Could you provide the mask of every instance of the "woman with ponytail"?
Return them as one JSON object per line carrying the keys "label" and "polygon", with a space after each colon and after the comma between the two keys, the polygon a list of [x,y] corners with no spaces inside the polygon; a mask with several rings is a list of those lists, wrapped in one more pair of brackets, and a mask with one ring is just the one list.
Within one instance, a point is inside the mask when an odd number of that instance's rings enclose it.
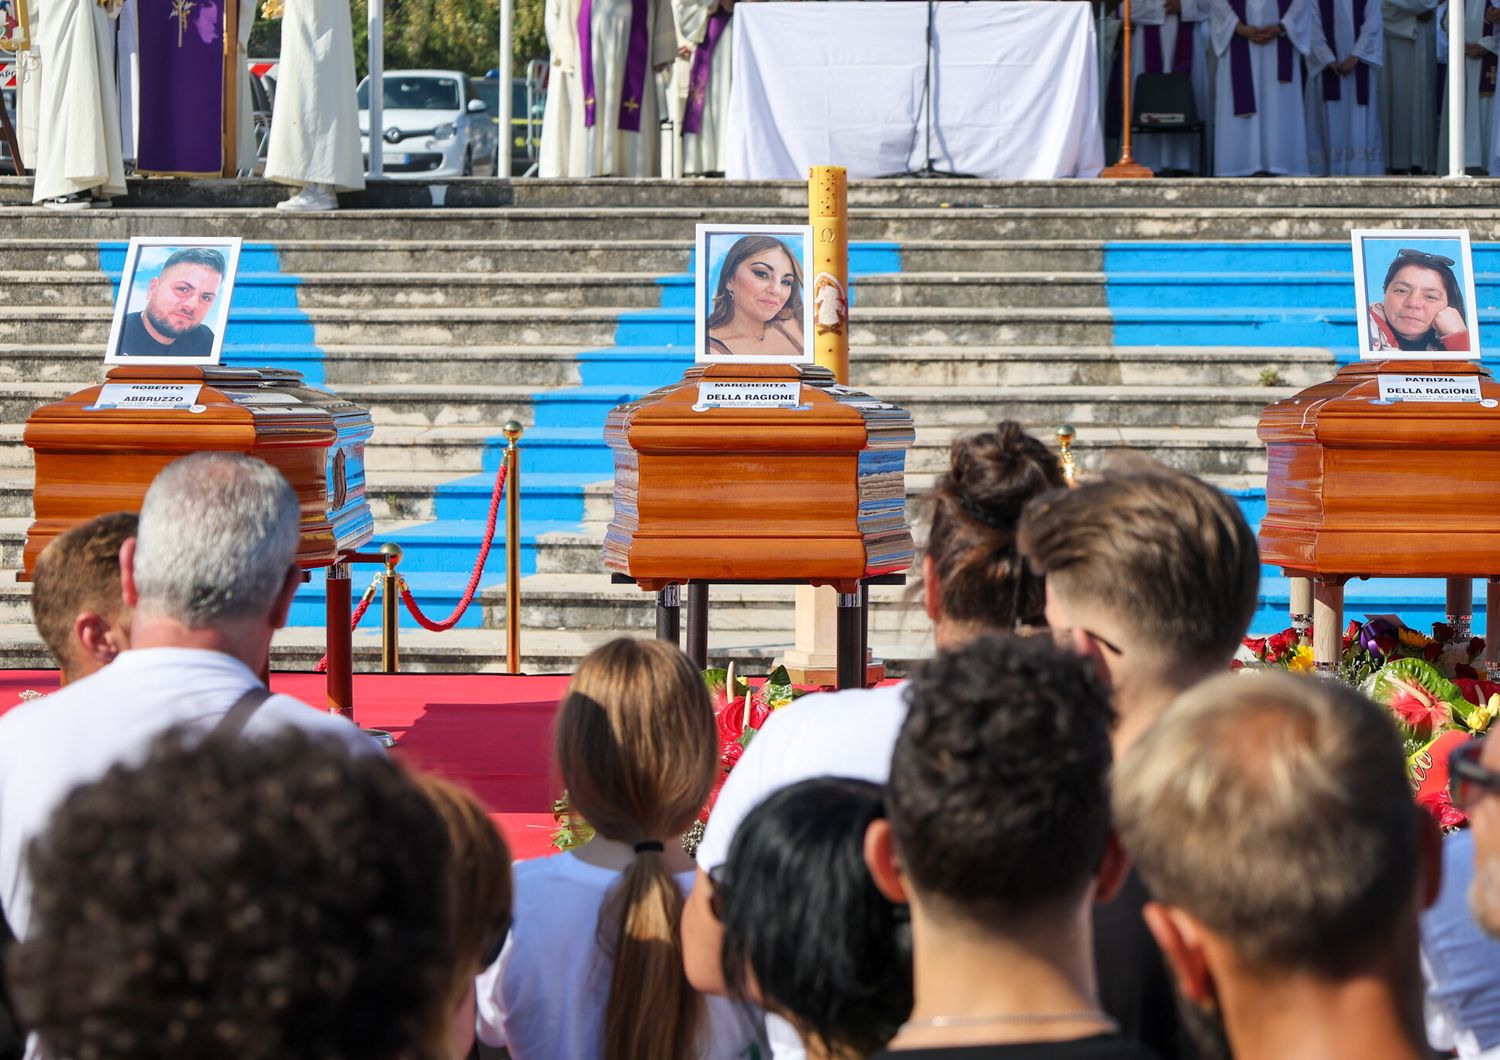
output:
{"label": "woman with ponytail", "polygon": [[585,657],[568,687],[556,720],[555,754],[572,811],[594,827],[596,838],[576,850],[515,865],[515,919],[499,959],[479,983],[479,1038],[488,1045],[506,1045],[513,1060],[714,1060],[745,1056],[754,1032],[732,1003],[699,995],[684,976],[679,924],[685,893],[691,885],[693,865],[679,841],[704,804],[717,770],[717,737],[704,678],[679,649],[661,641],[616,639]]}

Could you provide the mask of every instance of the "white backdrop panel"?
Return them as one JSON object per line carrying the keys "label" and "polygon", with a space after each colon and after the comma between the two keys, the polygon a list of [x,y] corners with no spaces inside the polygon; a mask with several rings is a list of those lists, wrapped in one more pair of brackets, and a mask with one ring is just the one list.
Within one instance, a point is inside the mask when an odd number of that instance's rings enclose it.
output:
{"label": "white backdrop panel", "polygon": [[[802,179],[811,164],[845,165],[852,179],[878,177],[921,167],[925,161],[923,100],[926,4],[915,3],[746,4],[736,5],[728,173],[731,179]],[[1103,164],[1093,21],[1086,1],[945,2],[937,4],[932,152],[937,168],[989,178],[1036,179],[1096,175]]]}

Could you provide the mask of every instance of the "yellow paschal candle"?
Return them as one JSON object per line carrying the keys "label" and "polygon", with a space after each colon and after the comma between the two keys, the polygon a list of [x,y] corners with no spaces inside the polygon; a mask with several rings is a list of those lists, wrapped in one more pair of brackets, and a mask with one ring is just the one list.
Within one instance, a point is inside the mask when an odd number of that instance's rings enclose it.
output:
{"label": "yellow paschal candle", "polygon": [[807,289],[813,304],[816,363],[831,370],[840,383],[849,383],[847,177],[846,168],[838,166],[816,166],[809,169],[809,215],[814,237],[811,258],[812,275]]}

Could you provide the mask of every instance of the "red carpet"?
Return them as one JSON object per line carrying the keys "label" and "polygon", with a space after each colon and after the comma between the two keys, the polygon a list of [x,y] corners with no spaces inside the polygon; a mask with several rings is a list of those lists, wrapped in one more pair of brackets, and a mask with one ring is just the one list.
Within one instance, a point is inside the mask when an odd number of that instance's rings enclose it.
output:
{"label": "red carpet", "polygon": [[[419,674],[361,674],[354,677],[356,720],[364,727],[386,729],[398,739],[398,755],[421,767],[465,784],[488,806],[518,859],[550,853],[551,802],[560,784],[554,781],[550,764],[551,725],[568,675],[523,676]],[[48,693],[57,687],[56,671],[0,670],[0,714],[15,704],[24,688]],[[326,678],[322,674],[273,673],[272,689],[318,706],[326,702]]]}

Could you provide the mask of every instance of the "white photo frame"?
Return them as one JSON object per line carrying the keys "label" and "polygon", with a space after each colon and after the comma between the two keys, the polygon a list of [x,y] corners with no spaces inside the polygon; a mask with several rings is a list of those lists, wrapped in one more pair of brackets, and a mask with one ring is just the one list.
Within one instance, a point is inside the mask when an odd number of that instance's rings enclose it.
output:
{"label": "white photo frame", "polygon": [[[220,363],[241,246],[240,237],[181,236],[177,237],[132,237],[126,252],[105,357],[105,365],[214,365]],[[161,282],[170,265],[172,276]],[[213,283],[217,263],[218,283]]]}
{"label": "white photo frame", "polygon": [[[701,224],[696,227],[694,351],[696,363],[755,364],[814,364],[815,343],[812,300],[809,296],[813,228],[809,225],[745,225]],[[778,310],[773,304],[778,291],[790,285],[791,291]],[[748,238],[763,253],[746,257]],[[785,255],[792,268],[773,269]],[[745,334],[758,324],[762,329],[758,337]],[[739,306],[734,303],[734,289],[742,290]],[[747,271],[738,281],[733,274],[742,268]],[[800,303],[800,313],[792,303],[794,296]],[[764,353],[755,348],[769,342]],[[725,264],[733,266],[730,274],[725,273]],[[751,288],[747,299],[742,289]],[[767,294],[759,295],[763,283]]]}
{"label": "white photo frame", "polygon": [[[1471,245],[1468,230],[1400,230],[1380,229],[1351,231],[1359,353],[1361,360],[1403,359],[1477,361],[1481,360],[1478,312]],[[1447,309],[1454,309],[1462,323],[1462,339],[1454,327],[1455,321]],[[1453,292],[1458,292],[1463,305],[1453,306]]]}

